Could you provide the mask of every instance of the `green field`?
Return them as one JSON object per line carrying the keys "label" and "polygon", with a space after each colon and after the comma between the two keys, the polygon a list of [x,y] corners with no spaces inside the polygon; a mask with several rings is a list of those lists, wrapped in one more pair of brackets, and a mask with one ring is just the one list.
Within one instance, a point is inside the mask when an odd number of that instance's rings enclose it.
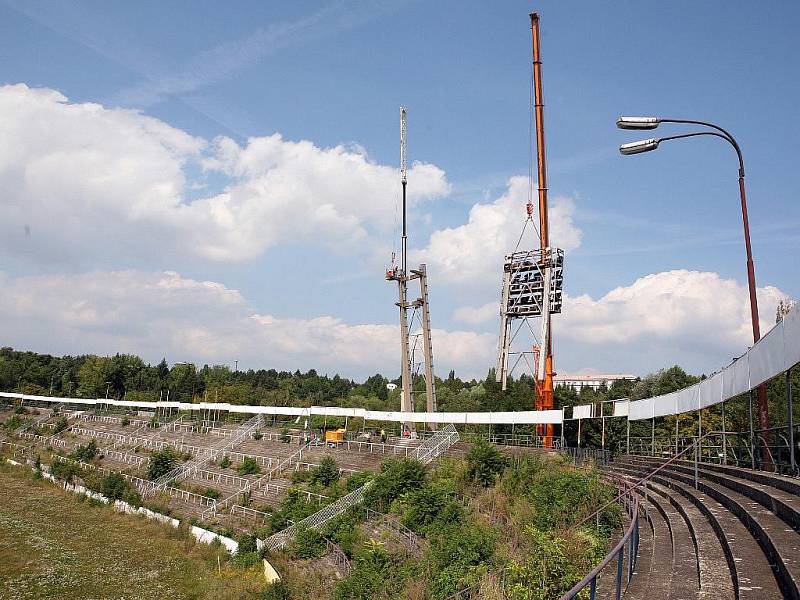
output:
{"label": "green field", "polygon": [[245,570],[228,566],[226,552],[193,542],[186,532],[151,522],[139,517],[120,514],[105,506],[95,505],[48,482],[36,479],[27,468],[9,466],[3,462],[0,466],[0,596],[4,599],[97,599],[212,598],[216,599],[257,598],[263,583],[258,566]]}

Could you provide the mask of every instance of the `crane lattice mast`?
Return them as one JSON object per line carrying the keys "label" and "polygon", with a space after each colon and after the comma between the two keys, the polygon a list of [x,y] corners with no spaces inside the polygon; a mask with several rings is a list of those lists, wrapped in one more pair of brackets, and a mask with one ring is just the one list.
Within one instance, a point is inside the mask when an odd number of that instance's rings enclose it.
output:
{"label": "crane lattice mast", "polygon": [[[427,411],[433,412],[437,410],[429,309],[426,264],[420,264],[418,268],[409,272],[407,262],[407,159],[406,136],[406,109],[400,106],[400,174],[402,190],[402,218],[401,263],[399,268],[394,265],[386,272],[386,279],[396,281],[398,285],[401,352],[401,412],[414,412],[412,365],[409,347],[409,342],[416,315],[421,326]],[[408,301],[408,281],[420,279],[420,297],[411,302]],[[404,430],[410,432],[413,428],[413,424],[403,423]],[[408,314],[408,309],[414,310],[410,320]]]}

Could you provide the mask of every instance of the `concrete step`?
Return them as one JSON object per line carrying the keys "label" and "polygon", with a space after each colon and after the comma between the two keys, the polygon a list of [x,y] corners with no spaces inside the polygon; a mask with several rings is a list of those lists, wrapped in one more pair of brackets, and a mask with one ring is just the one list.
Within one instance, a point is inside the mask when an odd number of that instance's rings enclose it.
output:
{"label": "concrete step", "polygon": [[[724,538],[720,539],[719,535],[705,513],[688,498],[674,493],[670,488],[655,483],[647,486],[661,497],[666,499],[681,513],[691,532],[694,548],[699,590],[698,598],[735,598],[735,585],[730,568],[733,563],[733,558],[726,550]],[[622,470],[616,472],[625,473],[631,482],[636,481],[639,475]],[[614,470],[613,466],[608,468]]]}
{"label": "concrete step", "polygon": [[[800,579],[800,536],[768,508],[732,488],[701,477],[698,483],[698,488],[716,499],[737,516],[758,542],[773,567],[785,597],[800,600],[800,590],[798,586]],[[682,472],[687,467],[679,466],[675,468],[671,465],[660,472],[665,476],[675,479],[689,485],[694,485],[694,473],[690,475]]]}
{"label": "concrete step", "polygon": [[[698,468],[698,474],[705,479],[725,486],[756,501],[779,517],[796,531],[800,533],[800,484],[786,478],[770,476],[762,477],[754,472],[748,473],[743,469],[728,469],[720,470],[708,468],[710,465],[699,463]],[[668,469],[680,472],[694,476],[694,463],[679,460],[679,464],[668,464]],[[660,465],[658,459],[652,460],[645,458],[631,457],[630,461],[635,461],[654,466]]]}
{"label": "concrete step", "polygon": [[[652,477],[653,481],[669,488],[691,501],[708,519],[720,540],[725,544],[723,548],[729,561],[729,569],[740,598],[744,600],[783,597],[784,582],[780,579],[776,564],[765,550],[760,541],[751,532],[747,525],[732,508],[734,504],[728,496],[704,484],[697,489],[693,488],[693,479],[681,474],[665,470]],[[640,463],[629,463],[615,462],[614,467],[618,469],[627,469],[630,474],[640,477],[652,473],[652,466]]]}

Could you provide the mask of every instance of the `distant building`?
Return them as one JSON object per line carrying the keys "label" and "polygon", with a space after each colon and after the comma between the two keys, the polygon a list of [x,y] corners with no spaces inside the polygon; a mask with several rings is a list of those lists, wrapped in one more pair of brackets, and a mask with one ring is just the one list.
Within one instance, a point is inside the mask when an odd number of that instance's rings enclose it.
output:
{"label": "distant building", "polygon": [[579,392],[586,387],[597,390],[604,385],[609,389],[615,381],[626,380],[635,380],[637,376],[630,374],[602,374],[580,375],[559,374],[554,377],[554,386],[570,387]]}

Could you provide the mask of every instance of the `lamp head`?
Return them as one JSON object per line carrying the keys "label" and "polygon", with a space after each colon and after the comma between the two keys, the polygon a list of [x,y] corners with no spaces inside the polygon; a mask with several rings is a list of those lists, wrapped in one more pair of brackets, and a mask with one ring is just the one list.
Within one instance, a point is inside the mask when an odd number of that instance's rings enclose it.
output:
{"label": "lamp head", "polygon": [[656,117],[628,116],[620,116],[617,121],[617,127],[621,129],[632,130],[649,130],[657,128],[660,123],[660,119]]}
{"label": "lamp head", "polygon": [[622,155],[632,155],[651,151],[657,149],[659,144],[659,140],[651,138],[649,139],[639,141],[621,145],[619,149]]}

